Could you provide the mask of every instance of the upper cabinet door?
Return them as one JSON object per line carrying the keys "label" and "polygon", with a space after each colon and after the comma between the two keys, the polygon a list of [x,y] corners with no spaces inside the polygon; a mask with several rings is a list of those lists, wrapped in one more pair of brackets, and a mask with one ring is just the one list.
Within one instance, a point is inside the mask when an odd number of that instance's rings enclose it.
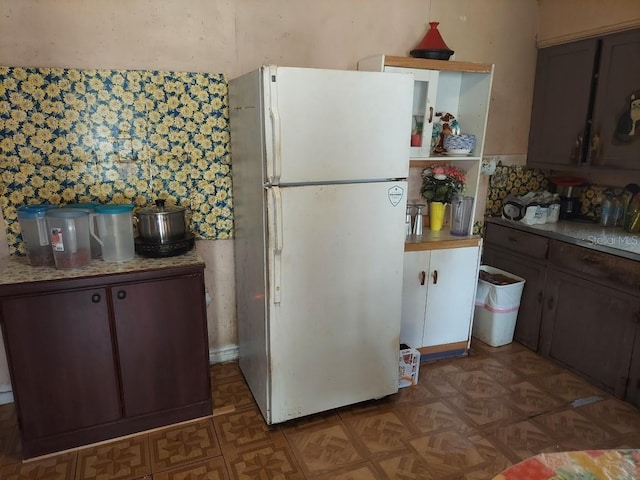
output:
{"label": "upper cabinet door", "polygon": [[598,168],[640,170],[640,61],[640,29],[541,49],[538,54],[527,162],[532,166],[563,167],[587,166]]}
{"label": "upper cabinet door", "polygon": [[597,40],[592,39],[573,43],[545,48],[539,50],[537,63],[528,153],[528,163],[539,165],[579,165],[585,162],[584,150],[588,144],[589,108],[597,47]]}
{"label": "upper cabinet door", "polygon": [[412,73],[414,78],[411,141],[411,151],[410,158],[414,159],[427,158],[431,157],[432,145],[432,135],[435,116],[436,100],[439,72],[432,70],[409,69],[400,67],[385,67],[385,72]]}
{"label": "upper cabinet door", "polygon": [[599,147],[590,157],[590,164],[594,166],[640,170],[640,29],[603,37],[602,43],[601,59],[593,115],[593,138],[592,143]]}

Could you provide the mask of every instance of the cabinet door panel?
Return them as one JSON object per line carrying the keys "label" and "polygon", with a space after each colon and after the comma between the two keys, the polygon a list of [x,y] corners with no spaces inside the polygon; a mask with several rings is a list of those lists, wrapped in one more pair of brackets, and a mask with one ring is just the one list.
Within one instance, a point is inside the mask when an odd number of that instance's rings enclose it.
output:
{"label": "cabinet door panel", "polygon": [[602,50],[596,99],[593,116],[594,120],[594,134],[598,134],[601,147],[600,155],[591,159],[591,165],[640,170],[640,108],[631,109],[631,98],[640,99],[640,29],[603,37]]}
{"label": "cabinet door panel", "polygon": [[437,250],[431,251],[431,257],[426,281],[428,285],[426,310],[423,340],[423,346],[432,346],[467,341],[469,336],[475,301],[475,295],[479,263],[479,247],[465,247]]}
{"label": "cabinet door panel", "polygon": [[125,416],[130,417],[173,408],[207,400],[210,396],[210,388],[208,368],[208,352],[204,306],[204,290],[202,273],[170,279],[111,287],[116,328],[117,346],[119,352]]}
{"label": "cabinet door panel", "polygon": [[548,270],[545,294],[545,309],[543,315],[541,346],[542,353],[563,363],[595,381],[604,388],[619,397],[623,397],[625,392],[636,326],[635,322],[640,309],[640,302],[637,298],[597,284],[553,270]]}
{"label": "cabinet door panel", "polygon": [[579,136],[584,136],[587,123],[597,41],[592,39],[541,49],[538,54],[528,151],[528,163],[540,164],[573,165],[579,163],[576,154],[576,142]]}
{"label": "cabinet door panel", "polygon": [[521,277],[526,280],[523,290],[514,333],[514,339],[537,352],[542,312],[542,303],[546,273],[546,267],[529,259],[485,246],[485,251],[483,257],[483,263]]}
{"label": "cabinet door panel", "polygon": [[417,251],[415,252],[405,252],[404,256],[402,302],[401,325],[400,342],[408,345],[413,348],[419,348],[423,346],[424,320],[427,297],[427,277],[429,269],[430,251]]}
{"label": "cabinet door panel", "polygon": [[432,134],[435,117],[436,99],[438,84],[439,72],[431,70],[413,69],[394,67],[384,67],[386,72],[410,73],[414,76],[412,134],[415,132],[420,137],[419,144],[412,140],[410,158],[415,159],[431,157],[431,148]]}
{"label": "cabinet door panel", "polygon": [[110,330],[106,291],[102,288],[61,293],[11,298],[2,300],[2,316],[15,397],[18,404],[24,438],[32,439],[100,424],[118,419],[121,415],[118,386]]}

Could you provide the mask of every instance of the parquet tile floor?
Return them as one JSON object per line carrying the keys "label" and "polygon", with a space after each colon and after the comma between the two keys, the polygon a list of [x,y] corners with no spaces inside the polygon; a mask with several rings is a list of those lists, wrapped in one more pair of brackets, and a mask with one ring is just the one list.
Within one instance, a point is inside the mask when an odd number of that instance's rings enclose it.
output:
{"label": "parquet tile floor", "polygon": [[[210,417],[21,463],[19,437],[12,403],[0,407],[0,480],[106,480],[153,479],[157,480],[308,479],[366,480],[371,479],[478,480],[490,479],[507,467],[538,453],[571,450],[619,448],[640,448],[640,410],[605,393],[574,374],[540,357],[516,342],[497,349],[473,340],[470,356],[421,364],[419,385],[403,389],[389,397],[331,411],[271,427],[266,425],[235,362],[214,365],[211,369],[215,415]],[[573,401],[586,398],[593,400],[573,405]]]}

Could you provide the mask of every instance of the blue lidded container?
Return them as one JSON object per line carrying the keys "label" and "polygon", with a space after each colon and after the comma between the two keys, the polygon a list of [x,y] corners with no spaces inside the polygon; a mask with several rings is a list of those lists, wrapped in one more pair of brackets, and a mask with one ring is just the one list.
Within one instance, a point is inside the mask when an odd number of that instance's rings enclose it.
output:
{"label": "blue lidded container", "polygon": [[34,204],[18,207],[17,214],[23,240],[25,243],[29,264],[33,266],[54,266],[54,260],[45,219],[46,211],[57,208],[55,205],[43,204]]}
{"label": "blue lidded container", "polygon": [[[76,203],[71,203],[64,206],[64,208],[73,208],[82,209],[87,211],[91,214],[95,213],[96,207],[100,205],[99,202],[80,202]],[[90,244],[91,258],[95,259],[100,257],[102,253],[101,246],[95,238],[92,235],[90,239]],[[96,225],[95,218],[90,218],[90,222],[94,224],[94,229]]]}

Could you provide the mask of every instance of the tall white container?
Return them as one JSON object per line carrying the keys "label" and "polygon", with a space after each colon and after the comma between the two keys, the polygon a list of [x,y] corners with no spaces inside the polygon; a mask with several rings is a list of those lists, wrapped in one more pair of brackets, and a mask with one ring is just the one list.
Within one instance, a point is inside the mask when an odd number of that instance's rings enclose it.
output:
{"label": "tall white container", "polygon": [[107,262],[121,262],[133,259],[135,254],[132,213],[133,205],[127,204],[107,204],[95,206],[95,216],[98,232],[96,233],[92,222],[91,226],[91,234],[101,245],[103,260]]}

